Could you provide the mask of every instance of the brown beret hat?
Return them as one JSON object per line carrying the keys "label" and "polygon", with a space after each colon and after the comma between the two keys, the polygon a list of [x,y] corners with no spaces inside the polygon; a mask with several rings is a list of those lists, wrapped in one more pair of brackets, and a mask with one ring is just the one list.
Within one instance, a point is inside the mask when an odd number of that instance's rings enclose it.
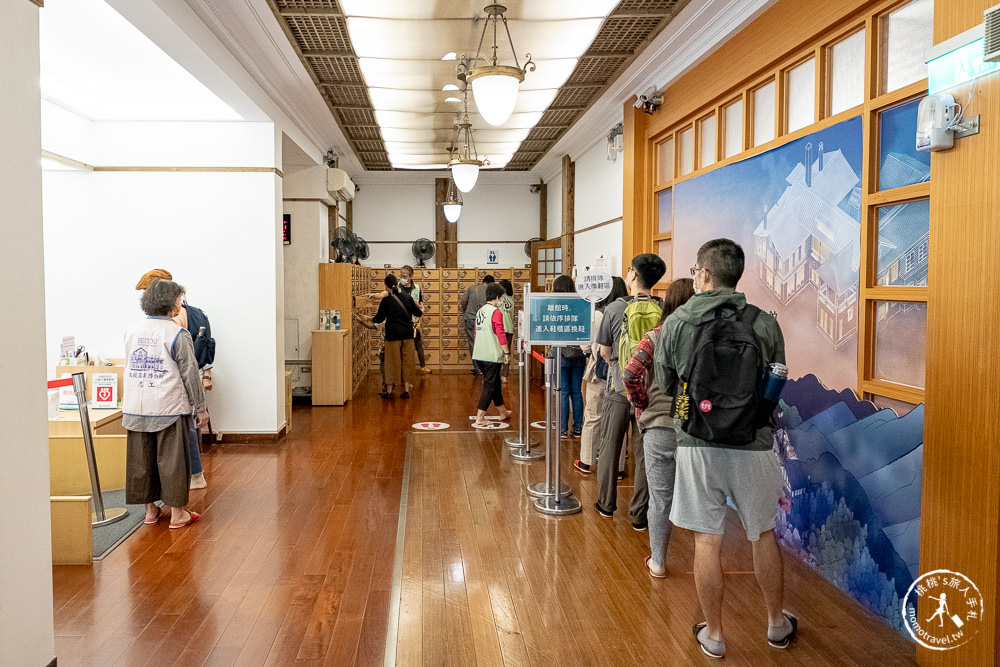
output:
{"label": "brown beret hat", "polygon": [[140,291],[146,289],[155,280],[161,279],[172,280],[172,274],[168,271],[164,269],[152,269],[143,275],[136,285],[135,289]]}

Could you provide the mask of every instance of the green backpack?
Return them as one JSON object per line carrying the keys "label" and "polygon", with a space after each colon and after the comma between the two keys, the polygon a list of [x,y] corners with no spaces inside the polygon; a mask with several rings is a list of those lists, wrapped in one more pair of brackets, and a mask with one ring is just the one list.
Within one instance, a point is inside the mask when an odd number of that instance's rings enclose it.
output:
{"label": "green backpack", "polygon": [[644,335],[656,326],[660,319],[662,312],[662,306],[659,300],[652,297],[641,295],[629,301],[624,311],[621,326],[621,331],[618,343],[618,363],[623,372],[625,366],[631,358]]}

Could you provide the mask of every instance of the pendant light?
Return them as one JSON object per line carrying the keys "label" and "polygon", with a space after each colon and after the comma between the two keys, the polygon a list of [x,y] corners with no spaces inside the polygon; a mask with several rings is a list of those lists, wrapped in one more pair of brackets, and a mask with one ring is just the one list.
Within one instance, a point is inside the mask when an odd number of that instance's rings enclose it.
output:
{"label": "pendant light", "polygon": [[454,178],[450,178],[447,192],[444,201],[438,203],[443,206],[443,212],[445,217],[448,222],[453,223],[457,222],[461,214],[463,203],[460,191],[457,189]]}
{"label": "pendant light", "polygon": [[468,92],[466,88],[465,97],[465,110],[462,122],[457,124],[455,130],[455,135],[452,142],[449,165],[454,183],[459,190],[464,193],[471,191],[476,184],[481,166],[490,164],[488,159],[479,160],[474,141],[471,124],[468,117],[467,98]]}
{"label": "pendant light", "polygon": [[[458,76],[472,86],[473,94],[479,114],[489,125],[496,126],[504,124],[509,118],[516,104],[519,84],[523,81],[526,71],[533,71],[537,68],[529,53],[523,68],[519,65],[510,34],[505,15],[506,7],[499,4],[491,4],[483,8],[487,15],[476,56],[471,60],[463,56],[457,67]],[[499,64],[497,54],[499,47],[497,43],[498,24],[502,23],[514,60],[514,66]],[[491,52],[491,57],[481,56],[483,41],[491,24],[493,29]],[[481,59],[489,64],[480,65]]]}

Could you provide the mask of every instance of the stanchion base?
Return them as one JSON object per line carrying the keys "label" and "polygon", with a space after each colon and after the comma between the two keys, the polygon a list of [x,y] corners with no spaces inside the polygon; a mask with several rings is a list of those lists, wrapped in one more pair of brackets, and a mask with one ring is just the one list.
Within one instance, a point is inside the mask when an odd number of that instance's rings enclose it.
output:
{"label": "stanchion base", "polygon": [[128,508],[121,507],[123,508],[105,508],[104,512],[105,516],[104,520],[98,521],[96,512],[92,512],[92,527],[97,527],[107,525],[122,520],[128,515]]}
{"label": "stanchion base", "polygon": [[529,462],[544,459],[545,455],[541,448],[537,447],[529,450],[523,447],[510,450],[510,455],[514,460],[522,462]]}
{"label": "stanchion base", "polygon": [[581,503],[571,495],[558,499],[554,496],[550,496],[537,498],[534,502],[535,509],[541,513],[549,515],[559,516],[580,513],[582,509]]}
{"label": "stanchion base", "polygon": [[[528,494],[536,498],[541,498],[554,496],[554,487],[543,481],[527,485],[526,489]],[[571,495],[572,491],[567,485],[561,483],[560,488],[561,495],[565,497],[566,496]]]}
{"label": "stanchion base", "polygon": [[505,440],[506,445],[511,448],[523,448],[526,444],[530,444],[530,446],[534,446],[538,444],[538,440],[535,438],[528,438],[528,443],[523,442],[520,436],[508,436]]}

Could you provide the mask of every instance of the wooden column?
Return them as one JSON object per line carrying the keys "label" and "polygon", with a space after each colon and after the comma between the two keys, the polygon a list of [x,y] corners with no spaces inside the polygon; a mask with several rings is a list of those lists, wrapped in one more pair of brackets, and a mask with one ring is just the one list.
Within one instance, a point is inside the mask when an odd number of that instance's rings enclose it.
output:
{"label": "wooden column", "polygon": [[562,157],[562,215],[561,238],[562,262],[562,273],[567,275],[571,273],[574,260],[575,197],[575,164],[567,154]]}
{"label": "wooden column", "polygon": [[435,264],[437,268],[457,268],[457,223],[449,223],[444,215],[443,206],[438,202],[443,202],[447,195],[449,179],[445,178],[437,178],[435,182]]}
{"label": "wooden column", "polygon": [[349,231],[353,231],[353,201],[347,201],[345,208],[345,225]]}
{"label": "wooden column", "polygon": [[646,128],[650,115],[634,108],[631,99],[624,104],[623,139],[623,168],[626,175],[632,174],[631,178],[626,176],[623,181],[623,209],[621,275],[624,276],[634,256],[647,251],[652,247],[651,235],[655,227],[655,221],[649,213],[650,206],[647,201],[647,193],[651,191],[651,175],[648,168],[652,161],[647,155],[649,141],[646,140]]}
{"label": "wooden column", "polygon": [[547,185],[543,182],[539,181],[539,199],[540,203],[539,222],[539,229],[538,238],[545,239],[548,237],[547,222]]}

